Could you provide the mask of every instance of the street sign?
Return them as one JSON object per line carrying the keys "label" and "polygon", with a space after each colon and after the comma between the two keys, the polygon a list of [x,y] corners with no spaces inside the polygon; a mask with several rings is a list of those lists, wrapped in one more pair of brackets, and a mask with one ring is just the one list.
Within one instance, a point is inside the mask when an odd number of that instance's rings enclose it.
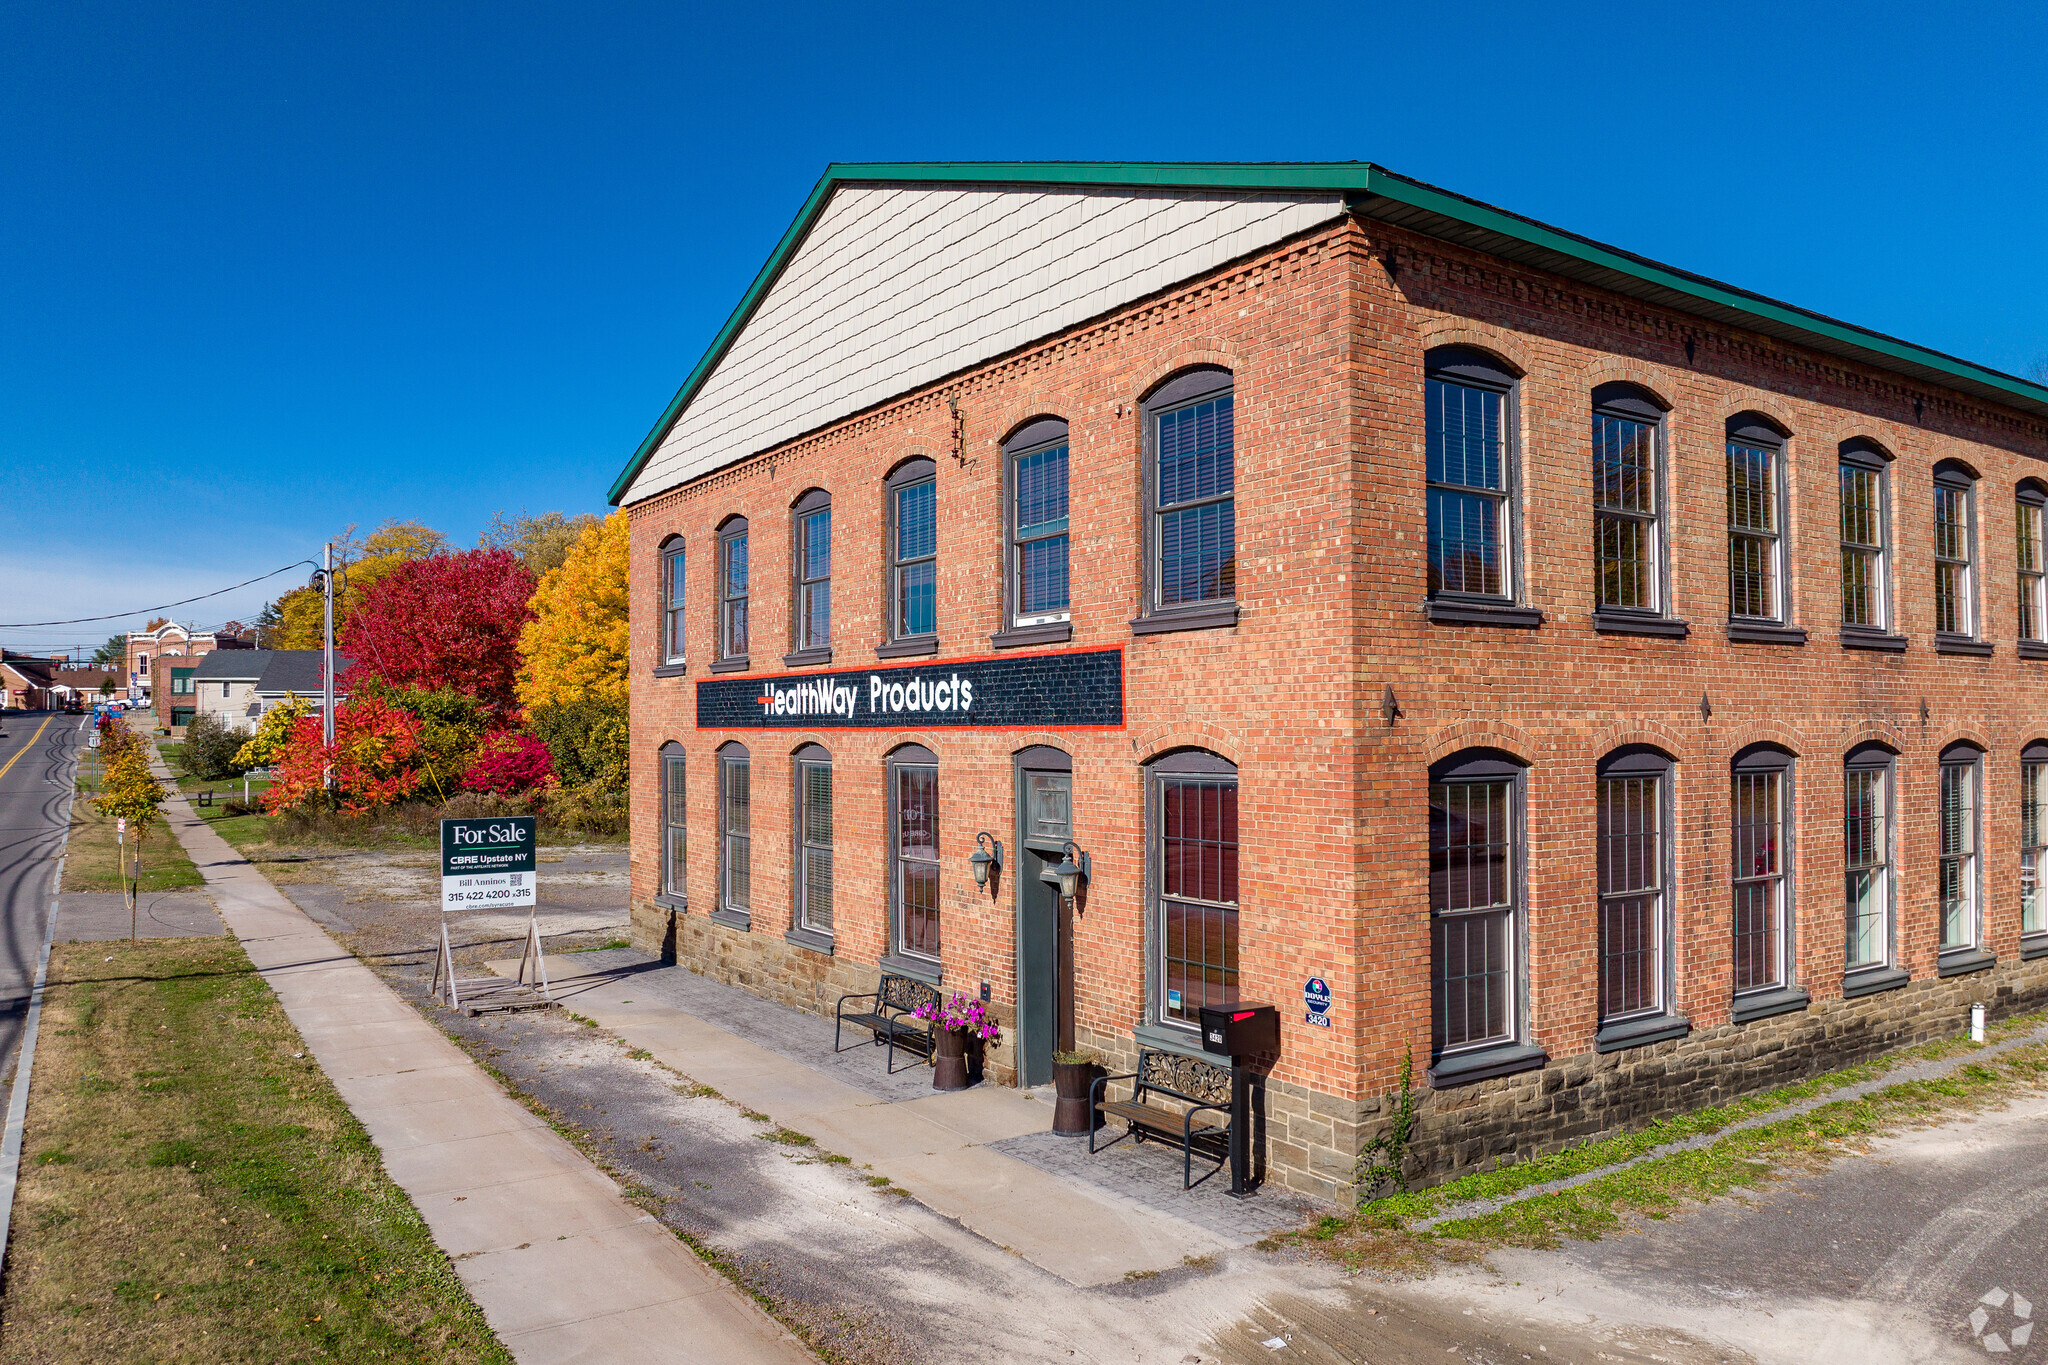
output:
{"label": "street sign", "polygon": [[1329,1012],[1331,1005],[1331,993],[1327,982],[1320,978],[1310,978],[1305,984],[1303,993],[1306,1010],[1305,1021],[1309,1024],[1324,1027],[1331,1027]]}
{"label": "street sign", "polygon": [[442,882],[441,909],[446,911],[536,907],[535,870],[536,818],[507,816],[441,820]]}

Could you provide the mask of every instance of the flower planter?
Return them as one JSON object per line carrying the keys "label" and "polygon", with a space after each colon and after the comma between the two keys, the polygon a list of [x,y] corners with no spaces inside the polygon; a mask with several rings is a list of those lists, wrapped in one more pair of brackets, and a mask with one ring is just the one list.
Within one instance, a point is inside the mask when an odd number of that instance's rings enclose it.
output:
{"label": "flower planter", "polygon": [[1059,1134],[1086,1135],[1098,1124],[1091,1113],[1090,1092],[1094,1081],[1104,1074],[1100,1065],[1092,1061],[1065,1063],[1057,1061],[1053,1063],[1056,1103],[1052,1132]]}
{"label": "flower planter", "polygon": [[969,1086],[969,1072],[967,1056],[967,1030],[960,1028],[940,1028],[935,1030],[935,1048],[933,1058],[933,1089],[941,1091],[959,1091]]}

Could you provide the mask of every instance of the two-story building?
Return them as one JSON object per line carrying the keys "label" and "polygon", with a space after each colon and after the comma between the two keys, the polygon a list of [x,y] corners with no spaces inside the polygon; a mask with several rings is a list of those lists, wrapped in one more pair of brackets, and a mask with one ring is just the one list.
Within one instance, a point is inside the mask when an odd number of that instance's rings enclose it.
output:
{"label": "two-story building", "polygon": [[[1340,1197],[1409,1056],[1423,1094],[1415,1152],[1436,1173],[1514,1157],[1962,1028],[1972,1001],[2003,1012],[2048,1001],[2048,910],[2038,892],[2048,780],[2048,388],[1646,259],[1368,165],[1087,165],[833,166],[611,491],[632,521],[634,942],[813,1011],[895,969],[993,1002],[1007,1026],[996,1074],[1035,1085],[1057,1049],[1078,1044],[1123,1063],[1139,1044],[1199,1051],[1192,1023],[1204,1002],[1268,1000],[1285,1021],[1269,1093],[1271,1170],[1297,1189]],[[1057,893],[1060,869],[1085,870],[1071,901]]]}

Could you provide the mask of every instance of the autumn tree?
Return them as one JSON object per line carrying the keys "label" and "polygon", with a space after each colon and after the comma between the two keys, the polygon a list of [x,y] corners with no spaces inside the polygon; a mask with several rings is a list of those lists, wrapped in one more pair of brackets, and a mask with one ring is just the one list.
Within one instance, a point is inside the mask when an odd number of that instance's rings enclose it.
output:
{"label": "autumn tree", "polygon": [[587,525],[561,565],[543,577],[532,599],[533,617],[521,632],[518,698],[528,708],[594,700],[624,704],[627,699],[629,642],[628,597],[629,529],[624,511]]}
{"label": "autumn tree", "polygon": [[[373,588],[400,566],[448,550],[447,536],[416,521],[388,520],[367,536],[358,539],[350,526],[334,544],[337,577],[334,627],[339,639],[348,620]],[[264,611],[273,620],[266,625],[265,646],[278,649],[318,649],[323,646],[324,595],[315,575],[313,582],[283,594]]]}
{"label": "autumn tree", "polygon": [[480,547],[511,550],[537,579],[543,579],[551,571],[560,567],[586,530],[598,523],[599,518],[586,512],[567,517],[558,511],[531,515],[522,510],[517,517],[509,517],[502,511],[495,513],[480,537]]}
{"label": "autumn tree", "polygon": [[300,717],[273,761],[274,782],[264,796],[265,810],[271,813],[322,807],[330,801],[345,814],[362,815],[416,794],[425,778],[420,767],[419,721],[413,715],[374,696],[365,696],[336,708],[334,744],[323,743],[321,718],[312,714]]}
{"label": "autumn tree", "polygon": [[341,641],[351,660],[341,684],[352,692],[374,683],[430,691],[448,686],[508,715],[516,706],[515,686],[520,635],[530,615],[528,603],[536,588],[532,575],[507,550],[473,550],[403,562],[368,590],[350,617]]}
{"label": "autumn tree", "polygon": [[[137,897],[142,869],[142,853],[148,836],[160,819],[159,809],[167,795],[149,769],[149,745],[122,721],[111,720],[101,728],[100,752],[104,766],[100,795],[93,799],[94,808],[103,816],[126,821],[120,844],[122,885],[131,914],[131,942],[137,937]],[[132,877],[128,866],[132,850]]]}

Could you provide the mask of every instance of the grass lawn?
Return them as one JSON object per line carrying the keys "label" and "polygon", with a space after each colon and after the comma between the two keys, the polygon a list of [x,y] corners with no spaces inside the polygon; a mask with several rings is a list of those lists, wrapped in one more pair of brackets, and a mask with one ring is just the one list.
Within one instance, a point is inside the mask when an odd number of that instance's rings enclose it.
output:
{"label": "grass lawn", "polygon": [[[1878,1078],[1899,1064],[1978,1052],[1979,1045],[1951,1038],[1914,1047],[1834,1073],[1651,1124],[1637,1131],[1578,1145],[1541,1158],[1370,1201],[1349,1217],[1327,1217],[1306,1231],[1274,1239],[1319,1250],[1347,1265],[1413,1271],[1435,1262],[1472,1260],[1499,1246],[1549,1247],[1566,1238],[1593,1240],[1621,1230],[1631,1217],[1664,1218],[1681,1206],[1760,1186],[1865,1150],[1871,1139],[1907,1126],[1938,1122],[2048,1086],[2048,1045],[2034,1044],[1966,1064],[1936,1079],[1905,1081],[1729,1135],[1704,1147],[1669,1153],[1559,1191],[1515,1197],[1534,1185],[1616,1166],[1664,1144],[1714,1133],[1777,1107]],[[1465,1200],[1509,1198],[1494,1212],[1442,1222],[1427,1231],[1410,1230],[1409,1223],[1433,1217]],[[2002,1020],[1988,1034],[1992,1043],[2038,1028],[2048,1017],[2037,1013]]]}
{"label": "grass lawn", "polygon": [[4,1298],[0,1300],[0,1357],[10,1362],[277,1362],[313,1360],[510,1363],[406,1196],[385,1176],[372,1143],[314,1063],[276,1001],[233,939],[56,946],[36,1062]]}
{"label": "grass lawn", "polygon": [[[100,786],[90,764],[82,763],[78,769],[77,794],[73,804],[61,891],[116,892],[123,890],[115,821],[99,814],[91,803]],[[140,891],[147,893],[202,885],[204,880],[167,826],[160,822],[149,832],[144,845]]]}

